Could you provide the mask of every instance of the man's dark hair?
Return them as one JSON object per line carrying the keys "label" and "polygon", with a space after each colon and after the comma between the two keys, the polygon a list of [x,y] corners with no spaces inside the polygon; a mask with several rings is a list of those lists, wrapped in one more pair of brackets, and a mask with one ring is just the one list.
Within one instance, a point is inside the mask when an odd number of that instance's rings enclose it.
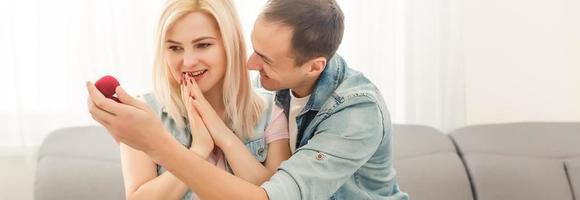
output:
{"label": "man's dark hair", "polygon": [[328,60],[335,54],[342,40],[344,29],[344,14],[335,0],[269,0],[261,16],[265,19],[271,22],[280,22],[285,25],[290,26],[293,30],[293,35],[291,41],[291,46],[296,60],[296,64],[300,65],[315,57],[324,57]]}

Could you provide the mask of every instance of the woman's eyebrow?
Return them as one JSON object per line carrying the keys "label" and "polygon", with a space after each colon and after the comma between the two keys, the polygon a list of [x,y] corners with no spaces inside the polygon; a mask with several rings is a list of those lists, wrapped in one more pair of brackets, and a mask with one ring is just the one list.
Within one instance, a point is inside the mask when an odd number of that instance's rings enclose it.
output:
{"label": "woman's eyebrow", "polygon": [[[200,37],[195,39],[191,41],[191,43],[195,43],[201,41],[201,40],[210,39],[216,39],[215,37],[207,36],[203,36],[205,37]],[[168,40],[165,41],[169,43],[177,44],[181,45],[181,43],[173,40],[168,39]]]}

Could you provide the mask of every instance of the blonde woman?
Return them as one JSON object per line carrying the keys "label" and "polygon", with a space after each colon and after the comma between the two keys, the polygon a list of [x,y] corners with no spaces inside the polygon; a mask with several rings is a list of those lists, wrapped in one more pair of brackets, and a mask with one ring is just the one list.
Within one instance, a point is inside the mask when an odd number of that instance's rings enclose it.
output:
{"label": "blonde woman", "polygon": [[[166,4],[158,25],[157,40],[153,77],[154,92],[140,97],[161,120],[166,132],[170,133],[177,141],[214,165],[232,172],[237,176],[256,185],[260,185],[272,175],[280,164],[290,156],[287,121],[282,109],[273,104],[273,94],[263,91],[256,92],[251,89],[247,69],[245,65],[246,52],[239,21],[233,5],[229,0],[170,0]],[[146,154],[121,143],[121,152],[122,166],[127,199],[197,199],[196,195],[188,190],[187,186],[162,166],[158,165]]]}

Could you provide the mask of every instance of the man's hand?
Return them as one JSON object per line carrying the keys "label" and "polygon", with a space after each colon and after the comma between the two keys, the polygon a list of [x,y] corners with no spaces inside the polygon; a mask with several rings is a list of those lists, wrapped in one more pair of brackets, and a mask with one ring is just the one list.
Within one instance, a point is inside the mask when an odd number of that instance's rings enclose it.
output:
{"label": "man's hand", "polygon": [[162,146],[164,141],[167,141],[169,134],[165,134],[165,130],[161,122],[156,116],[154,112],[144,103],[132,97],[123,90],[120,86],[115,89],[121,103],[119,103],[107,98],[101,93],[97,89],[91,82],[87,82],[86,86],[89,94],[88,103],[89,111],[94,119],[106,128],[114,139],[118,142],[121,142],[130,146],[135,149],[140,150],[148,154],[152,151]]}

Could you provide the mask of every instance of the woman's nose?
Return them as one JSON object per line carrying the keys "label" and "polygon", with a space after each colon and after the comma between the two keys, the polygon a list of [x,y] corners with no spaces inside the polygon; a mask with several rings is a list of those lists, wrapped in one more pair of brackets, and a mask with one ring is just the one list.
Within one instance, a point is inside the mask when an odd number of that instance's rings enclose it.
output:
{"label": "woman's nose", "polygon": [[183,66],[186,68],[191,68],[198,64],[199,60],[199,58],[193,53],[187,53],[187,51],[184,55],[183,60]]}

